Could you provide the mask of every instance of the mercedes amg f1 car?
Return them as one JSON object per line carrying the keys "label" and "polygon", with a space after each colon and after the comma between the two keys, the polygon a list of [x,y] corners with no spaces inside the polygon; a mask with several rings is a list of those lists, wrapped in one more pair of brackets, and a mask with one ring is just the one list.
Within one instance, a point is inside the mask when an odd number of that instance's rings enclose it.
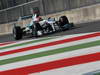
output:
{"label": "mercedes amg f1 car", "polygon": [[61,16],[58,21],[53,20],[55,19],[49,18],[48,20],[44,20],[40,18],[39,17],[39,21],[35,21],[36,19],[31,21],[31,23],[26,25],[24,26],[26,27],[20,28],[22,27],[15,25],[17,24],[14,24],[13,31],[13,35],[16,40],[18,40],[22,39],[23,36],[27,36],[32,35],[30,36],[36,37],[51,33],[53,33],[59,31],[64,31],[70,29],[74,27],[74,24],[73,23],[69,23],[68,18],[65,16]]}

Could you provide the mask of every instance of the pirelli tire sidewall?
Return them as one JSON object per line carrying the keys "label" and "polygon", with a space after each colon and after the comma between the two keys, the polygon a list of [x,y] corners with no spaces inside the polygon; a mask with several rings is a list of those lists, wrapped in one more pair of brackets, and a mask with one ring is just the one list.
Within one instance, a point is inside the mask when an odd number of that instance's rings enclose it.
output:
{"label": "pirelli tire sidewall", "polygon": [[23,33],[22,35],[22,30],[20,26],[17,26],[13,28],[13,35],[15,39],[15,40],[19,40],[22,39]]}

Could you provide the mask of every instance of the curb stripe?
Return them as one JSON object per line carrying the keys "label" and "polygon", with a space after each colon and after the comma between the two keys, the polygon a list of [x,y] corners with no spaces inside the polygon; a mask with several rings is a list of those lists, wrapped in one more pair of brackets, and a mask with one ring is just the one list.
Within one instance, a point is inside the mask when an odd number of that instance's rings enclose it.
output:
{"label": "curb stripe", "polygon": [[20,43],[13,45],[0,48],[0,50],[10,48],[14,47],[18,46],[16,47],[21,46],[34,43],[43,41],[51,39],[49,38],[44,38],[46,39],[35,40],[27,42],[22,43],[18,44]]}
{"label": "curb stripe", "polygon": [[48,43],[44,44],[42,44],[34,46],[24,48],[20,49],[12,50],[14,51],[9,51],[2,53],[0,53],[0,56],[7,55],[15,53],[17,53],[30,50],[39,48],[48,47],[49,46],[61,44],[74,41],[85,39],[93,37],[100,36],[100,33],[98,32],[94,34],[92,34],[86,35],[72,38],[62,40]]}
{"label": "curb stripe", "polygon": [[14,43],[15,42],[8,42],[4,43],[0,43],[0,46],[3,46]]}
{"label": "curb stripe", "polygon": [[[19,43],[19,44],[22,43],[32,41],[33,39],[31,39],[27,40],[17,41],[18,42],[16,43],[16,41],[6,42],[0,43],[0,45],[1,43],[0,48],[7,46],[15,45],[15,44]],[[78,36],[86,35],[91,34],[91,33],[82,33],[78,34],[68,35],[67,36],[66,38]],[[40,38],[38,39],[34,39],[35,40],[43,39],[44,38]],[[2,45],[5,43],[11,43],[9,44]],[[53,37],[58,37],[58,38],[62,36],[55,36]],[[96,32],[92,32],[92,35],[94,33],[98,33]],[[48,37],[46,38],[50,38],[52,37]],[[14,42],[13,44],[10,42]],[[63,35],[63,37],[64,37],[64,36]]]}
{"label": "curb stripe", "polygon": [[11,70],[0,72],[0,75],[9,75],[7,74],[12,75],[18,75],[20,72],[20,75],[23,74],[21,75],[27,74],[40,72],[49,70],[54,69],[65,67],[76,65],[81,64],[87,63],[91,62],[98,61],[100,60],[100,52],[98,53],[96,53],[87,55],[81,56],[70,58],[59,60],[55,61],[42,64],[30,66],[16,69],[12,70]]}
{"label": "curb stripe", "polygon": [[[85,35],[90,33],[86,33],[84,34],[77,34],[64,36],[63,37],[59,36],[55,36],[56,39],[53,38],[53,39],[48,40],[40,42],[30,44],[16,47],[12,48],[8,48],[1,51],[5,51],[4,52],[13,50],[18,49],[24,48],[37,45],[46,43],[54,41],[53,42],[55,41],[62,40],[66,38],[66,39],[69,38],[73,37],[73,38],[77,36],[77,37],[80,36]],[[9,46],[18,44],[28,42],[33,40],[23,40],[25,41],[17,42],[18,43],[7,45]],[[36,40],[40,40],[38,39],[33,39]],[[50,38],[52,37],[48,37],[46,38]],[[41,39],[43,39],[42,37]],[[0,51],[0,53],[1,53],[1,52]]]}
{"label": "curb stripe", "polygon": [[34,40],[34,41],[44,39],[49,38],[53,38],[51,37],[48,37],[44,38],[40,38],[32,39],[24,40],[14,41],[10,41],[15,43],[8,44],[4,46],[0,46],[0,48],[3,48],[7,46],[9,47],[10,46],[23,43],[30,42]]}
{"label": "curb stripe", "polygon": [[[65,74],[69,75],[93,75],[99,72],[100,72],[100,66],[99,68],[100,64],[100,61],[95,61],[97,62],[93,62],[84,64],[75,65],[73,66],[60,68],[52,70],[41,72],[37,73],[33,74],[35,73],[32,74],[32,73],[28,75],[67,75]],[[96,70],[97,70],[97,71],[96,72]],[[98,70],[99,70],[99,71],[98,72]],[[91,74],[91,73],[92,73],[93,74]],[[99,75],[100,75],[100,74],[99,73]]]}
{"label": "curb stripe", "polygon": [[[22,52],[8,55],[2,56],[0,56],[0,60],[10,59],[11,58],[23,56],[33,54],[42,52],[46,51],[50,51],[55,49],[67,47],[81,44],[92,42],[96,41],[100,39],[100,37],[93,37],[95,38],[90,38],[82,40],[74,41],[75,42],[66,43],[58,45],[47,47],[33,50]],[[0,51],[1,52],[5,51],[3,50],[4,51]]]}
{"label": "curb stripe", "polygon": [[27,60],[35,58],[43,57],[46,56],[53,55],[66,52],[80,49],[84,48],[88,48],[93,46],[97,46],[100,45],[100,39],[99,41],[91,42],[83,44],[72,46],[63,48],[57,49],[51,51],[47,51],[34,54],[27,55],[19,57],[12,58],[10,59],[2,60],[0,61],[0,65],[2,65],[16,62],[21,61]]}
{"label": "curb stripe", "polygon": [[[12,63],[4,65],[1,65],[0,67],[1,67],[0,71],[3,71],[15,69],[19,68],[24,67],[35,65],[44,63],[58,60],[69,58],[80,56],[91,54],[100,52],[100,50],[99,52],[100,46],[94,46],[96,47],[84,48],[86,49],[81,49],[74,51],[66,52],[54,55],[47,56],[34,59],[31,59],[23,61]],[[11,66],[12,66],[12,67],[11,68]]]}

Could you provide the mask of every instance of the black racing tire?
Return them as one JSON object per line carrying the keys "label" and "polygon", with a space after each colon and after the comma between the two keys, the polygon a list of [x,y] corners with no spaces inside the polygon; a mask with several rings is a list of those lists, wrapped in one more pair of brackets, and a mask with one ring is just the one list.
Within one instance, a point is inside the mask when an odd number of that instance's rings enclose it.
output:
{"label": "black racing tire", "polygon": [[13,35],[15,39],[15,40],[19,40],[22,39],[23,34],[22,36],[22,30],[20,26],[15,26],[13,29]]}
{"label": "black racing tire", "polygon": [[62,18],[63,19],[63,23],[64,22],[67,24],[69,24],[69,21],[67,16],[61,16],[60,19]]}

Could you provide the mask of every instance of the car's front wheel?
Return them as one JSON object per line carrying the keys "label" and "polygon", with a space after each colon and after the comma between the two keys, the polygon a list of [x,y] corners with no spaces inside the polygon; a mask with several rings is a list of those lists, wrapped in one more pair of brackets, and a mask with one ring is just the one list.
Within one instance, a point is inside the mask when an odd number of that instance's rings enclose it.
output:
{"label": "car's front wheel", "polygon": [[22,39],[22,30],[20,26],[17,26],[13,28],[13,35],[15,39],[15,40],[19,40]]}

